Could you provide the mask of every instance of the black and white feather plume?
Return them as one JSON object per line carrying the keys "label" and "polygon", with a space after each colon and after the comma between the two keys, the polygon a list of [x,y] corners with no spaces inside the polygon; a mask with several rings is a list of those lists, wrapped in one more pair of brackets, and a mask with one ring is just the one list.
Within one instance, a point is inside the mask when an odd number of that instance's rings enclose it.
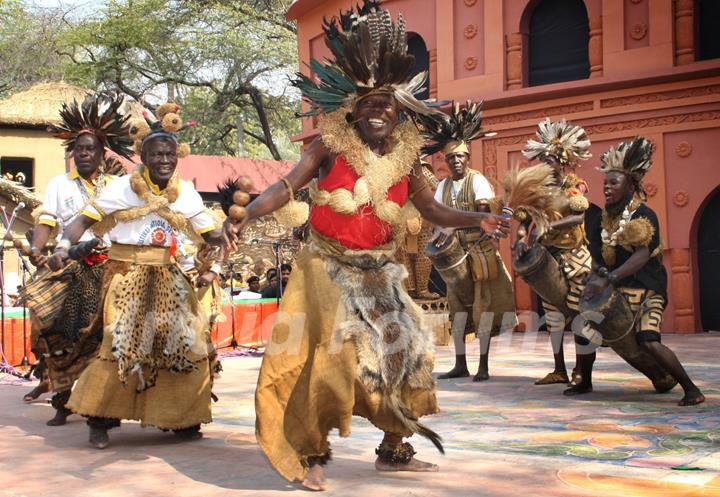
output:
{"label": "black and white feather plume", "polygon": [[462,108],[458,102],[453,102],[452,108],[449,115],[443,114],[421,115],[417,117],[417,121],[421,126],[423,136],[427,142],[422,149],[422,154],[431,155],[445,149],[447,145],[456,142],[463,142],[467,144],[484,136],[485,132],[482,128],[482,101],[476,102],[468,100]]}
{"label": "black and white feather plume", "polygon": [[547,118],[539,123],[536,132],[537,140],[529,139],[522,154],[530,160],[539,160],[546,161],[550,158],[563,165],[576,164],[581,160],[586,160],[591,157],[589,150],[590,142],[584,129],[565,120],[554,121]]}
{"label": "black and white feather plume", "polygon": [[133,154],[132,143],[128,136],[130,115],[120,112],[125,99],[122,95],[111,93],[98,93],[86,97],[81,104],[74,99],[71,103],[63,103],[60,113],[61,123],[57,125],[53,125],[48,128],[55,136],[64,140],[63,144],[67,151],[72,151],[79,136],[84,133],[91,133],[99,139],[103,145],[117,154],[126,158],[131,158]]}
{"label": "black and white feather plume", "polygon": [[332,112],[342,107],[349,107],[360,98],[374,92],[385,92],[393,94],[400,104],[411,114],[424,114],[436,112],[413,96],[423,90],[427,81],[427,72],[422,72],[413,76],[415,57],[407,52],[407,38],[405,22],[401,13],[395,24],[387,10],[381,8],[379,0],[363,0],[362,4],[329,20],[323,19],[325,42],[333,57],[322,62],[312,58],[308,65],[314,77],[299,73],[292,84],[301,90],[303,97],[311,104],[311,111],[301,115],[306,116]]}
{"label": "black and white feather plume", "polygon": [[632,178],[636,193],[644,199],[646,195],[642,182],[644,177],[652,166],[652,155],[654,151],[654,147],[653,143],[643,137],[637,136],[633,140],[620,143],[616,149],[612,147],[601,156],[601,165],[599,169],[605,173],[612,171],[618,171],[623,172]]}

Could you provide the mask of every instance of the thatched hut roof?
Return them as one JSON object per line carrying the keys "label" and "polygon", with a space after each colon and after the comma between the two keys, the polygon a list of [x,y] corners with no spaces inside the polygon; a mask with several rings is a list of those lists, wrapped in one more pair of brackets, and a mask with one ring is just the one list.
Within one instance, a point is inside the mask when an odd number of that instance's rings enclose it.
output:
{"label": "thatched hut roof", "polygon": [[[34,222],[32,214],[33,210],[40,206],[42,202],[34,192],[28,188],[16,182],[5,179],[0,177],[0,207],[5,209],[3,216],[11,217],[12,213],[21,201],[26,207],[17,210],[17,218],[13,227],[13,231],[16,237],[22,238],[26,230],[30,228]],[[5,236],[4,220],[0,225],[0,236]]]}
{"label": "thatched hut roof", "polygon": [[0,196],[9,203],[14,204],[18,204],[22,202],[31,210],[42,204],[42,200],[30,189],[17,182],[0,177]]}
{"label": "thatched hut roof", "polygon": [[[59,112],[63,103],[70,102],[74,99],[81,101],[93,91],[62,82],[48,82],[34,85],[26,90],[15,94],[0,102],[0,125],[23,127],[37,127],[44,128],[51,124],[60,124]],[[134,118],[142,118],[144,107],[137,102],[126,100],[125,110],[130,112]]]}
{"label": "thatched hut roof", "polygon": [[0,102],[0,125],[20,126],[43,127],[60,122],[59,111],[63,102],[70,102],[74,98],[80,101],[93,92],[88,90],[62,82],[38,83],[24,91],[19,92]]}

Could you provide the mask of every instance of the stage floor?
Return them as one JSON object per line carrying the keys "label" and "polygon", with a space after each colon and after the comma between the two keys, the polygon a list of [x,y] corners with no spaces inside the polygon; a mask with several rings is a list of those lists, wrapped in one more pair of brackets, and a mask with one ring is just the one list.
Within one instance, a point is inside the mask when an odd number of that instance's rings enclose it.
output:
{"label": "stage floor", "polygon": [[[663,395],[653,393],[650,383],[605,348],[597,356],[594,393],[571,399],[561,397],[562,385],[534,386],[531,382],[550,370],[552,362],[547,335],[513,334],[497,338],[491,354],[491,381],[479,385],[467,379],[438,382],[438,396],[443,412],[424,421],[444,437],[447,456],[439,455],[428,441],[412,438],[420,457],[441,465],[440,474],[377,473],[373,468],[374,450],[382,435],[366,421],[355,417],[353,435],[345,440],[332,435],[333,459],[328,467],[331,489],[324,495],[350,497],[383,496],[402,497],[527,496],[540,497],[598,496],[605,497],[671,497],[720,496],[720,334],[665,336],[664,340],[676,353],[709,399],[703,406],[678,408],[681,388]],[[204,440],[177,444],[172,435],[131,422],[110,432],[111,446],[101,452],[87,445],[87,427],[81,418],[73,415],[65,427],[48,428],[44,422],[54,414],[45,397],[27,405],[20,400],[33,384],[14,384],[5,376],[0,383],[0,497],[82,497],[129,496],[178,497],[256,495],[269,496],[305,493],[299,486],[285,482],[271,469],[254,440],[253,394],[261,358],[235,357],[225,359],[223,377],[215,384],[220,400],[214,406],[214,422],[204,428]],[[444,371],[452,365],[452,347],[440,347],[435,371]],[[570,336],[565,339],[568,358],[573,350]],[[468,347],[475,364],[477,341]]]}

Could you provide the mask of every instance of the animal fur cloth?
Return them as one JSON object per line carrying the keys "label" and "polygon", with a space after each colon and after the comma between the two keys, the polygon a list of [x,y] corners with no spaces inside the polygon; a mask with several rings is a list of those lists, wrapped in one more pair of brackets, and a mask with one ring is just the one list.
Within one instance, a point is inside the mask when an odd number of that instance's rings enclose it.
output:
{"label": "animal fur cloth", "polygon": [[151,266],[110,259],[106,266],[103,284],[103,320],[98,320],[97,326],[102,328],[102,342],[95,361],[90,364],[77,381],[67,405],[73,412],[86,416],[140,420],[143,426],[153,426],[163,429],[182,429],[211,421],[211,376],[208,345],[210,338],[208,321],[200,309],[192,287],[180,268],[174,265]]}
{"label": "animal fur cloth", "polygon": [[319,247],[320,236],[313,234],[315,242],[300,254],[284,295],[263,361],[256,391],[256,436],[267,457],[282,476],[289,480],[303,480],[308,470],[307,457],[328,455],[327,434],[334,428],[338,428],[342,437],[350,434],[350,420],[353,414],[365,417],[381,430],[406,436],[418,433],[430,439],[442,450],[439,437],[418,422],[418,418],[438,411],[431,372],[433,367],[433,346],[430,333],[422,327],[421,312],[405,292],[401,282],[407,274],[404,268],[392,259],[393,248],[386,251],[347,251],[343,254],[330,254],[326,247]]}
{"label": "animal fur cloth", "polygon": [[207,352],[206,344],[201,339],[209,327],[187,278],[179,267],[174,265],[159,266],[131,264],[126,273],[114,273],[107,292],[105,303],[105,331],[112,335],[112,358],[117,361],[119,380],[126,384],[131,374],[138,374],[138,392],[155,385],[159,369],[166,369],[173,373],[185,373],[197,370],[195,362]]}

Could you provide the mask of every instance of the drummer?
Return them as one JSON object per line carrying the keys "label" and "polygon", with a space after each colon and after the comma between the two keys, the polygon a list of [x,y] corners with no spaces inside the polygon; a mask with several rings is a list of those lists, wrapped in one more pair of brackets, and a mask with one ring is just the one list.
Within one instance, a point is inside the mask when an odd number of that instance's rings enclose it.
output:
{"label": "drummer", "polygon": [[[569,382],[565,363],[563,346],[564,332],[570,325],[578,310],[578,306],[585,279],[591,273],[591,259],[583,229],[584,218],[600,209],[587,201],[587,183],[574,173],[577,167],[591,156],[589,152],[590,142],[583,128],[565,120],[555,121],[546,119],[538,124],[535,139],[528,140],[523,155],[530,160],[539,160],[553,168],[554,185],[560,189],[561,194],[556,197],[554,207],[563,218],[550,223],[551,230],[538,240],[534,240],[534,234],[521,225],[518,231],[518,241],[515,247],[515,256],[520,259],[535,241],[541,243],[557,261],[560,268],[561,277],[566,281],[569,289],[565,304],[572,314],[564,316],[559,307],[543,299],[542,303],[553,349],[554,370],[535,382],[536,386]],[[586,354],[577,353],[576,360],[578,366],[584,362],[594,360]],[[584,337],[575,335],[576,349],[589,344]],[[572,383],[579,380],[574,369]]]}
{"label": "drummer", "polygon": [[[662,262],[662,248],[660,238],[660,227],[655,212],[645,204],[646,194],[643,185],[643,178],[652,165],[653,144],[641,136],[629,141],[620,143],[617,149],[611,147],[601,158],[601,171],[605,172],[604,191],[606,204],[601,217],[588,221],[586,228],[593,261],[593,274],[586,286],[583,299],[591,299],[610,286],[620,292],[636,315],[635,326],[636,339],[639,345],[649,353],[667,373],[674,377],[684,390],[684,396],[679,403],[680,407],[704,403],[705,397],[692,381],[674,353],[666,346],[661,343],[661,328],[663,311],[667,303],[667,274]],[[575,387],[578,394],[592,391],[591,373],[593,363],[589,362],[581,372],[582,382]]]}
{"label": "drummer", "polygon": [[[48,183],[42,208],[33,232],[30,260],[35,265],[59,269],[43,255],[43,250],[55,231],[60,231],[78,216],[83,207],[98,195],[115,176],[105,173],[108,166],[117,163],[106,151],[128,158],[133,154],[130,142],[122,138],[128,131],[127,117],[118,112],[124,98],[102,94],[90,95],[81,103],[64,104],[60,112],[61,124],[52,128],[55,136],[63,139],[68,158],[72,158],[75,166],[70,172],[53,178]],[[36,357],[43,357],[55,395],[51,401],[56,413],[46,424],[50,426],[63,426],[71,412],[66,406],[74,383],[94,357],[100,340],[98,336],[86,334],[86,329],[95,318],[100,303],[99,292],[106,256],[100,249],[58,272],[37,280],[26,288],[31,316],[57,315],[52,322],[44,323],[34,320],[32,331],[32,350]],[[96,237],[88,230],[78,241],[87,242]],[[27,395],[33,398],[35,390]]]}
{"label": "drummer", "polygon": [[[470,376],[467,365],[464,337],[466,333],[476,333],[480,343],[480,357],[478,369],[472,381],[484,381],[489,379],[488,361],[491,337],[498,335],[501,329],[512,330],[517,324],[513,286],[508,272],[499,254],[497,244],[490,235],[480,228],[460,229],[454,233],[464,251],[468,252],[472,278],[474,282],[473,295],[465,299],[472,302],[472,313],[468,312],[449,281],[447,292],[455,349],[455,365],[450,371],[439,375],[439,379],[457,378]],[[442,150],[451,175],[440,182],[435,193],[435,201],[460,210],[474,212],[499,212],[502,203],[494,202],[495,194],[493,188],[486,178],[477,170],[470,168],[470,142],[484,136],[480,117],[482,102],[468,101],[464,107],[454,104],[449,118],[444,126],[425,126],[425,137],[430,142],[423,151],[429,155]]]}

